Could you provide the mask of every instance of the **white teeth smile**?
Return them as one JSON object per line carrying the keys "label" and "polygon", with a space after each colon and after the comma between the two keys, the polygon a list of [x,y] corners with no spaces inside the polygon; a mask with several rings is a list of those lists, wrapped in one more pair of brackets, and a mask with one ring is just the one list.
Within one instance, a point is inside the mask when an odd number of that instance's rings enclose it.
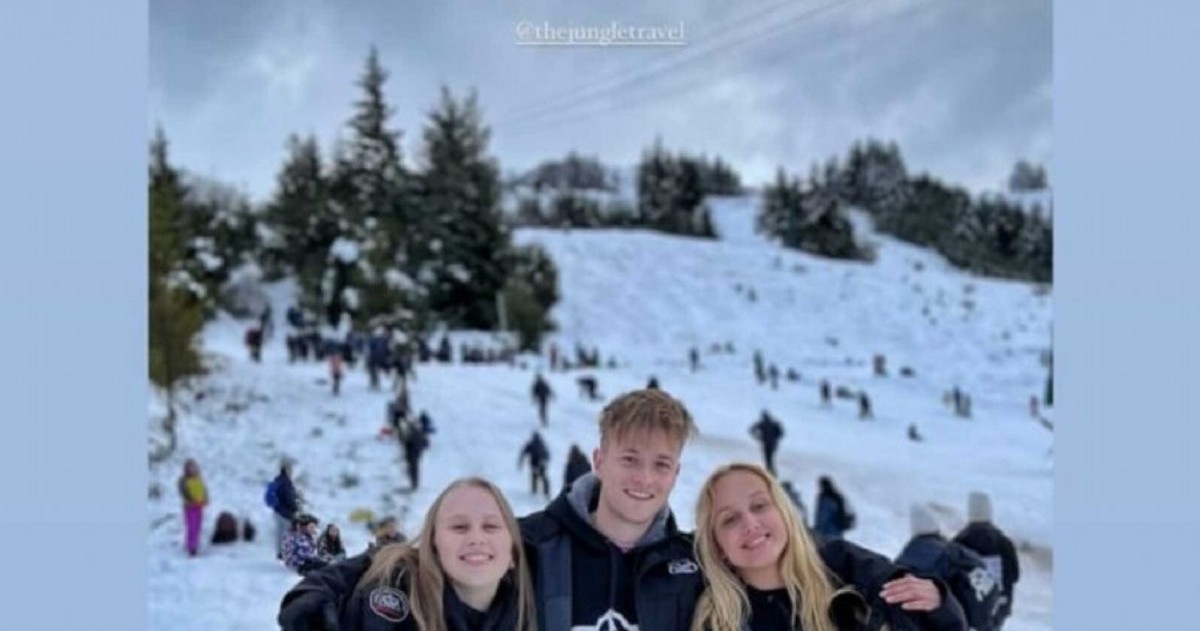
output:
{"label": "white teeth smile", "polygon": [[758,547],[764,544],[768,538],[768,535],[764,534],[759,536],[745,544],[743,548],[749,549],[753,549]]}
{"label": "white teeth smile", "polygon": [[463,555],[460,558],[464,561],[471,563],[480,563],[489,561],[492,557],[488,554],[482,553],[475,553]]}
{"label": "white teeth smile", "polygon": [[626,494],[635,499],[642,500],[648,500],[653,498],[653,495],[649,493],[641,493],[633,491],[626,491]]}

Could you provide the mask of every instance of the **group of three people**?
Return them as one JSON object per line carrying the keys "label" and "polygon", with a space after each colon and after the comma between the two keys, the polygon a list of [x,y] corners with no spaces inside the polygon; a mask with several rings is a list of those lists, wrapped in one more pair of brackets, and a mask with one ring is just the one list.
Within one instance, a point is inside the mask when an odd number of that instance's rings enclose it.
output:
{"label": "group of three people", "polygon": [[310,574],[284,596],[277,621],[285,631],[316,629],[454,631],[846,631],[850,629],[924,629],[948,631],[965,629],[962,612],[940,581],[911,576],[882,557],[844,541],[815,542],[796,517],[782,488],[767,471],[751,463],[721,466],[704,483],[696,509],[696,534],[679,531],[667,502],[678,476],[683,445],[696,431],[685,406],[659,389],[646,389],[625,394],[606,406],[600,418],[600,446],[593,454],[594,471],[578,479],[544,509],[517,520],[504,495],[486,479],[466,478],[451,483],[431,505],[418,536],[412,542],[384,546]]}

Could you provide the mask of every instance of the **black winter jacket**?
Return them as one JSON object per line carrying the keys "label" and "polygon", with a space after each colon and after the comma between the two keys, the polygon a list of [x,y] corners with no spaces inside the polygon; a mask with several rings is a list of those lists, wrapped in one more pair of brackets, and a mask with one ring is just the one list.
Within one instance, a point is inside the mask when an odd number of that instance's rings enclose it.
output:
{"label": "black winter jacket", "polygon": [[600,484],[593,474],[586,474],[575,481],[569,490],[559,495],[545,510],[533,513],[520,520],[522,534],[534,573],[539,631],[568,631],[577,626],[597,627],[605,625],[614,631],[624,631],[634,626],[649,631],[688,631],[698,596],[703,586],[702,575],[693,557],[691,537],[679,531],[668,508],[664,508],[642,539],[629,552],[623,552],[590,525],[588,514],[597,506]]}
{"label": "black winter jacket", "polygon": [[958,543],[946,540],[939,534],[928,533],[914,536],[897,557],[896,563],[912,569],[916,572],[939,577],[949,585],[952,592],[960,603],[969,627],[974,629],[991,630],[1000,621],[999,614],[1002,610],[1002,593],[997,582],[985,568],[986,564],[977,554]]}
{"label": "black winter jacket", "polygon": [[[413,616],[406,582],[401,582],[401,587],[379,586],[355,590],[355,586],[370,565],[371,557],[364,553],[309,574],[284,596],[277,620],[284,631],[306,631],[327,629],[322,608],[325,603],[332,603],[339,631],[419,631]],[[485,612],[475,611],[461,601],[448,582],[443,593],[444,616],[448,631],[516,631],[517,617],[516,591],[507,576],[502,582],[491,607]]]}
{"label": "black winter jacket", "polygon": [[784,433],[782,425],[771,416],[764,414],[759,421],[751,426],[751,432],[752,436],[761,442],[766,449],[772,450],[777,446]]}
{"label": "black winter jacket", "polygon": [[518,467],[527,459],[528,459],[532,468],[536,469],[545,467],[549,459],[549,450],[539,434],[526,442],[520,453],[518,461]]}

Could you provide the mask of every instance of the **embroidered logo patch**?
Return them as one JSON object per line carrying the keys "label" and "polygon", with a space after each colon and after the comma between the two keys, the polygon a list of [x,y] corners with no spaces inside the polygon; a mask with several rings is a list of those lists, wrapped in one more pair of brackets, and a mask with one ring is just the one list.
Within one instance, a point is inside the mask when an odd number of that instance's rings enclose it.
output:
{"label": "embroidered logo patch", "polygon": [[410,608],[407,596],[399,590],[391,587],[378,587],[369,594],[369,606],[375,614],[391,622],[398,623],[405,619],[409,615]]}
{"label": "embroidered logo patch", "polygon": [[690,559],[680,559],[669,562],[668,569],[670,575],[683,574],[693,574],[699,571],[698,565]]}

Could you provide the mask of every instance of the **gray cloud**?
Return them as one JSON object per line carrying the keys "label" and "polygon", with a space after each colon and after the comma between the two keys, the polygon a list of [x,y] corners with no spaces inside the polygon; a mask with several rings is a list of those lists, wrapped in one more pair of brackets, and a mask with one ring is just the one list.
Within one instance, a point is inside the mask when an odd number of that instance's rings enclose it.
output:
{"label": "gray cloud", "polygon": [[[572,149],[596,155],[613,164],[632,164],[658,134],[669,147],[721,155],[738,166],[750,182],[766,181],[780,164],[803,175],[812,161],[843,153],[852,141],[868,136],[897,140],[913,171],[926,171],[976,189],[997,187],[1015,160],[1023,157],[1048,162],[1051,154],[1051,6],[1046,0],[999,0],[965,3],[948,0],[864,0],[725,3],[635,2],[579,3],[529,1],[516,8],[483,2],[259,2],[151,0],[150,108],[171,139],[174,159],[186,168],[239,184],[259,200],[270,194],[288,133],[315,133],[327,150],[351,114],[367,49],[374,44],[390,77],[386,90],[411,163],[423,120],[443,83],[459,94],[475,88],[493,132],[492,150],[506,170],[524,168]],[[514,27],[520,22],[603,26],[613,21],[644,26],[684,24],[689,45],[679,48],[528,47],[515,45]]]}

